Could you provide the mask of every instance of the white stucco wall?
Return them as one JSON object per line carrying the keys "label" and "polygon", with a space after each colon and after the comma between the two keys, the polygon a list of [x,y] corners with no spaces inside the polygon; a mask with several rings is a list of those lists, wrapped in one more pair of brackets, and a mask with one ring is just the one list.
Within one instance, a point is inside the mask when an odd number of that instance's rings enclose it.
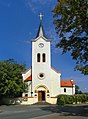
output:
{"label": "white stucco wall", "polygon": [[[22,94],[22,95],[24,98],[26,93],[27,94],[29,98],[30,97],[33,96],[31,94],[32,86],[32,82],[30,81],[26,81],[28,82],[24,82],[28,85],[28,91]],[[29,69],[25,72],[22,74],[23,78],[23,81],[27,78],[32,75],[32,68]]]}
{"label": "white stucco wall", "polygon": [[[65,87],[61,87],[61,94],[72,95],[76,94],[75,93],[75,87]],[[66,89],[66,92],[64,92],[64,88]]]}
{"label": "white stucco wall", "polygon": [[[46,39],[44,39],[44,38],[40,36],[40,37],[36,39],[33,41],[32,42],[32,82],[33,96],[35,95],[35,90],[38,85],[42,86],[40,85],[42,85],[46,86],[50,93],[49,92],[50,96],[50,97],[54,97],[58,95],[59,93],[60,95],[60,77],[61,73],[57,72],[53,69],[51,67],[51,56],[50,45],[50,41]],[[44,73],[45,74],[45,78],[41,80],[41,79],[38,78],[38,74],[40,73]],[[42,62],[42,54],[45,53],[46,55],[46,62]],[[37,55],[39,52],[41,56],[39,57],[41,57],[40,62],[37,62]],[[42,43],[44,44],[44,47],[42,48],[39,47],[39,44]]]}
{"label": "white stucco wall", "polygon": [[75,93],[75,85],[73,85],[73,96]]}
{"label": "white stucco wall", "polygon": [[37,98],[31,97],[29,98],[23,98],[21,103],[19,104],[26,105],[30,105],[38,102]]}
{"label": "white stucco wall", "polygon": [[60,94],[60,79],[61,73],[57,73],[54,69],[51,68],[51,83],[50,81],[51,85],[51,91],[50,96],[53,97],[54,97]]}
{"label": "white stucco wall", "polygon": [[46,98],[46,102],[50,103],[51,104],[57,104],[57,98],[52,98],[54,97],[50,98]]}
{"label": "white stucco wall", "polygon": [[[34,39],[36,40],[32,42],[32,80],[33,94],[34,96],[34,91],[38,84],[39,85],[45,85],[50,91],[50,71],[51,61],[50,46],[50,41],[47,40],[47,41],[42,37],[37,38],[39,39]],[[44,73],[45,74],[45,78],[41,80],[41,79],[38,78],[38,74],[40,73]],[[46,55],[46,62],[42,62],[42,54],[45,53]],[[41,57],[41,61],[39,62],[37,62],[37,54],[40,53]],[[39,43],[43,43],[44,45],[44,47],[42,48],[39,47]]]}

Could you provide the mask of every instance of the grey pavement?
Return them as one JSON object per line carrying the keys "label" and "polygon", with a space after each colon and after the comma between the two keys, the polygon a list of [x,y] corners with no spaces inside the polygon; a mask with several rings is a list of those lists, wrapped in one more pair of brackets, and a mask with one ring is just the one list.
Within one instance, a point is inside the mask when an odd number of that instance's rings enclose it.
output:
{"label": "grey pavement", "polygon": [[57,113],[53,113],[55,114],[51,114],[43,116],[36,117],[34,118],[30,118],[33,119],[88,119],[88,118],[79,116],[64,116]]}
{"label": "grey pavement", "polygon": [[35,105],[29,106],[31,105],[27,106],[15,105],[16,106],[10,105],[12,106],[0,106],[0,119],[50,119],[48,118],[53,119],[88,119],[88,105],[74,106],[61,106],[45,105]]}

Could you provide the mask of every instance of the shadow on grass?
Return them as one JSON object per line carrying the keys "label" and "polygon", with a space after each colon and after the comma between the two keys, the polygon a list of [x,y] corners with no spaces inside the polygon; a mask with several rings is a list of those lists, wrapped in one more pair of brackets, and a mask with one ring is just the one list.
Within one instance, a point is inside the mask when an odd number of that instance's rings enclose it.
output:
{"label": "shadow on grass", "polygon": [[53,106],[41,107],[42,110],[47,111],[51,111],[53,113],[58,113],[62,116],[79,116],[88,117],[88,105],[83,105],[85,106]]}

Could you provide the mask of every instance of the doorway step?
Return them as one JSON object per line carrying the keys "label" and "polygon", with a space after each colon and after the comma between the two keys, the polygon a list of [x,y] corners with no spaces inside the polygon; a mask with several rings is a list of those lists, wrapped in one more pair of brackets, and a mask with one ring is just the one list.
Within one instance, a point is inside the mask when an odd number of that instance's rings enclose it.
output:
{"label": "doorway step", "polygon": [[51,104],[44,101],[40,102],[38,102],[32,105],[51,105]]}

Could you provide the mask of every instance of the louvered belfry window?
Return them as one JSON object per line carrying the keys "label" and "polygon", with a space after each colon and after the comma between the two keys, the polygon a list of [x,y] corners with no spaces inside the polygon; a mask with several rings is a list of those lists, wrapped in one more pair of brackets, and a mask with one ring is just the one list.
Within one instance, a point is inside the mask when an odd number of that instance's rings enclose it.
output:
{"label": "louvered belfry window", "polygon": [[37,62],[40,62],[40,53],[38,53],[37,56]]}
{"label": "louvered belfry window", "polygon": [[44,52],[42,55],[42,61],[45,62],[46,62],[46,54]]}

